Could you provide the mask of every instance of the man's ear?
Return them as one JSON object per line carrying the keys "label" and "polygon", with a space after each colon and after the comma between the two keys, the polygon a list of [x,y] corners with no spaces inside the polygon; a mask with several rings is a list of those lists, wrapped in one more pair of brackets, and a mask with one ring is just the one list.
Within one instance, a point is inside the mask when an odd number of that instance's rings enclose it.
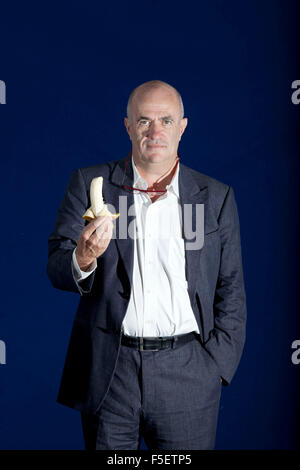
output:
{"label": "man's ear", "polygon": [[128,134],[131,139],[130,130],[130,126],[128,117],[125,117],[124,119],[124,123]]}
{"label": "man's ear", "polygon": [[181,137],[185,130],[188,123],[188,119],[187,118],[183,118],[181,119],[180,128],[180,140],[181,138]]}

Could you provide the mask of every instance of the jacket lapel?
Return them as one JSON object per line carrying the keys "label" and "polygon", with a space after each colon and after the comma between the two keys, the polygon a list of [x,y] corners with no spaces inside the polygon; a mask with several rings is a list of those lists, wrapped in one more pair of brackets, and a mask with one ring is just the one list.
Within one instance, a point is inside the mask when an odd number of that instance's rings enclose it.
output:
{"label": "jacket lapel", "polygon": [[[182,224],[183,230],[182,235],[184,239],[185,249],[185,255],[186,265],[185,269],[191,303],[193,306],[196,281],[199,272],[200,260],[203,244],[198,249],[190,249],[191,243],[196,245],[196,234],[193,239],[184,229],[185,224],[192,228],[194,234],[197,226],[199,231],[199,225],[202,232],[202,243],[203,239],[205,244],[205,234],[215,230],[217,226],[217,222],[214,217],[209,202],[209,193],[207,185],[202,175],[198,173],[197,182],[190,169],[181,163],[179,174],[179,188],[180,202],[182,213]],[[197,209],[197,204],[203,204],[204,214],[204,218],[196,221],[196,217],[198,217],[202,210]],[[190,205],[190,212],[186,211],[187,205]],[[187,220],[188,214],[191,214],[191,220]]]}
{"label": "jacket lapel", "polygon": [[122,159],[123,160],[118,161],[111,175],[111,183],[107,202],[113,205],[120,216],[115,221],[115,241],[131,286],[132,284],[133,263],[134,255],[134,247],[133,238],[128,235],[128,227],[135,217],[134,210],[134,199],[133,192],[122,187],[122,184],[129,186],[133,186],[133,172],[130,158],[128,158],[128,164],[126,167],[126,158]]}

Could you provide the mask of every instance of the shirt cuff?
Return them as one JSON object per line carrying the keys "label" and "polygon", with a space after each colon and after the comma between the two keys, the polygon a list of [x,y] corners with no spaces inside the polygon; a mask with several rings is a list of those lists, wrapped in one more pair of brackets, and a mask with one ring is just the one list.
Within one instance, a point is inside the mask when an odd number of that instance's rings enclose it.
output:
{"label": "shirt cuff", "polygon": [[86,278],[91,274],[93,273],[97,266],[97,261],[95,260],[91,266],[89,271],[82,271],[78,265],[75,253],[76,251],[76,247],[73,252],[72,259],[72,263],[73,273],[75,277],[77,282],[78,282]]}

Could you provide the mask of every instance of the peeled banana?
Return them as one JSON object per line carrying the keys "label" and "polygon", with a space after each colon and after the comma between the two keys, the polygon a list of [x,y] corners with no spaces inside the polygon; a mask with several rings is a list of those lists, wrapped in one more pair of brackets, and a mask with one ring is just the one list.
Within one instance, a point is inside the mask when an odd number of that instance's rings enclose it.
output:
{"label": "peeled banana", "polygon": [[90,221],[94,219],[99,216],[110,216],[114,219],[118,218],[120,214],[119,213],[115,214],[111,213],[108,209],[107,206],[104,202],[102,194],[103,182],[103,177],[95,177],[91,182],[90,189],[90,193],[91,207],[86,211],[82,217],[86,220]]}

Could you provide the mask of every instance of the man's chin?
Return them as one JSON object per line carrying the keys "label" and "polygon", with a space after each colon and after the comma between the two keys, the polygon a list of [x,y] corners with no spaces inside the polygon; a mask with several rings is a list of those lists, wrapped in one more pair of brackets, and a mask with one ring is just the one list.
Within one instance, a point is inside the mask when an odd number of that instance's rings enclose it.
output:
{"label": "man's chin", "polygon": [[144,154],[144,156],[146,160],[159,161],[167,160],[169,157],[169,155],[166,148],[155,148],[151,149],[148,149]]}

